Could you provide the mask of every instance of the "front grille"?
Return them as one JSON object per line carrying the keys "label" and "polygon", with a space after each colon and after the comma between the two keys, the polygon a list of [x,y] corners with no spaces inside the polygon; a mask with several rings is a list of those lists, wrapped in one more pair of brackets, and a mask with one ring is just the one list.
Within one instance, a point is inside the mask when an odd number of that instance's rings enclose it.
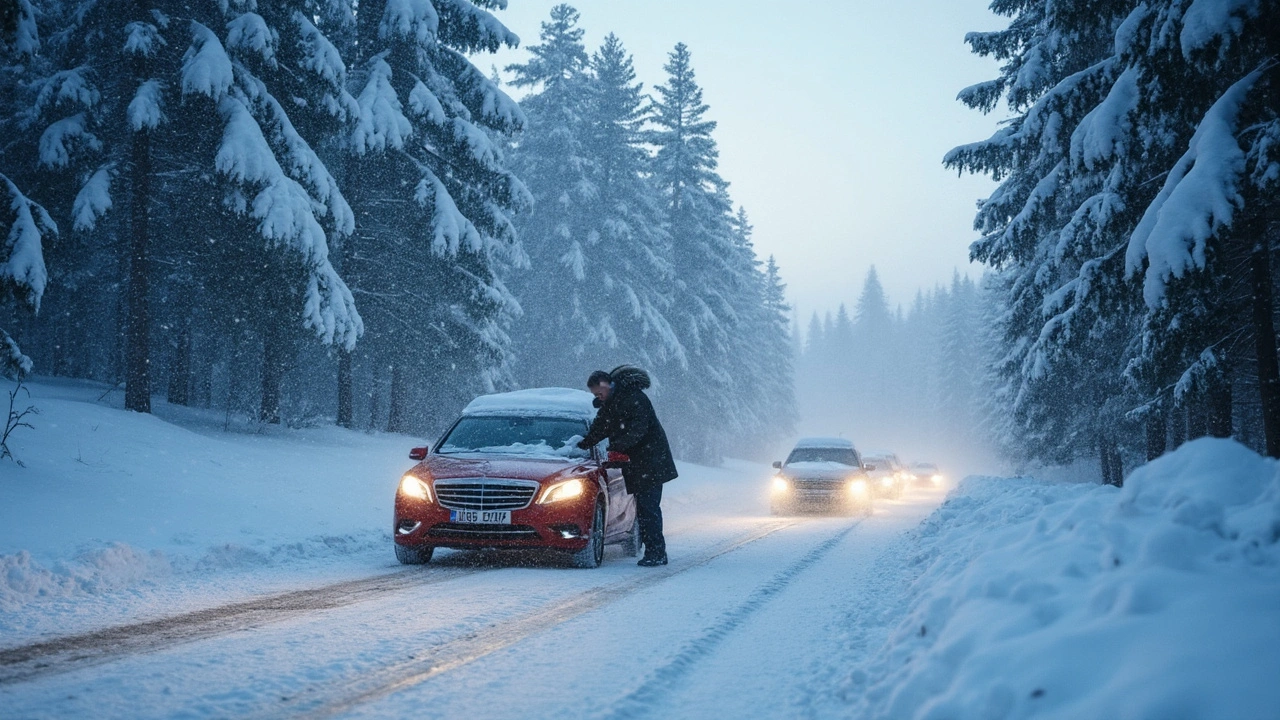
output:
{"label": "front grille", "polygon": [[495,526],[443,523],[433,526],[427,533],[428,537],[445,539],[486,540],[536,540],[540,537],[533,527],[525,525],[507,525]]}
{"label": "front grille", "polygon": [[844,488],[845,484],[843,481],[819,480],[808,480],[798,479],[793,481],[793,487],[798,494],[813,496],[828,496],[837,494]]}
{"label": "front grille", "polygon": [[449,479],[436,481],[435,486],[436,494],[440,504],[446,508],[456,510],[516,510],[528,507],[540,486],[536,481],[507,479]]}

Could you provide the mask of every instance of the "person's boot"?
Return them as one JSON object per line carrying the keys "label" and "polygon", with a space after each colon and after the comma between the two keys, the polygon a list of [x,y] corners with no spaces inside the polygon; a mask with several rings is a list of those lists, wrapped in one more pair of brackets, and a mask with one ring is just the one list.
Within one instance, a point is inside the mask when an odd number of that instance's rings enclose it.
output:
{"label": "person's boot", "polygon": [[643,567],[649,567],[664,566],[668,564],[668,559],[664,550],[663,552],[650,554],[647,551],[642,559],[638,561],[637,565]]}

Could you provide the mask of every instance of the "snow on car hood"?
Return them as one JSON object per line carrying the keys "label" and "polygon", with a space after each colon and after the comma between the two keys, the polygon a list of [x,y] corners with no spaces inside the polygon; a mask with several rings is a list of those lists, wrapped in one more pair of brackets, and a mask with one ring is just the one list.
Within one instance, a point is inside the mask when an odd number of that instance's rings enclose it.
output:
{"label": "snow on car hood", "polygon": [[788,476],[795,477],[827,479],[835,479],[844,478],[859,472],[859,468],[833,461],[803,461],[787,464],[782,469],[782,473]]}

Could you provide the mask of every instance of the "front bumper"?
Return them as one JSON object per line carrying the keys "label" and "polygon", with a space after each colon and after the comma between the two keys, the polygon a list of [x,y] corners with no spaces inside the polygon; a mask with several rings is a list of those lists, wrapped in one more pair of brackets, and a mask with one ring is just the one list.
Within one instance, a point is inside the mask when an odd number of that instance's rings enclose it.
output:
{"label": "front bumper", "polygon": [[393,524],[393,536],[396,544],[416,548],[439,547],[461,549],[510,548],[547,548],[577,552],[586,546],[594,510],[595,494],[585,492],[581,497],[545,505],[532,504],[524,509],[511,510],[511,525],[462,524],[451,522],[450,510],[434,502],[397,496]]}
{"label": "front bumper", "polygon": [[870,491],[859,493],[851,492],[847,481],[815,481],[793,480],[786,491],[774,491],[771,501],[774,510],[789,512],[843,512],[866,508],[872,503]]}

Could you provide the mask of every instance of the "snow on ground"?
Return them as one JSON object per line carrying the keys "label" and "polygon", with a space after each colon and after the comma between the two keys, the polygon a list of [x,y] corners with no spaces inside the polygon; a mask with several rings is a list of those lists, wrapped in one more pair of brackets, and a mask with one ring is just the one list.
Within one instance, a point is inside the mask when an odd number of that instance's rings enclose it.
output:
{"label": "snow on ground", "polygon": [[[1280,701],[1280,465],[1226,440],[1197,440],[1133,473],[1122,490],[1093,483],[971,477],[942,503],[934,488],[913,486],[900,501],[878,500],[872,517],[770,517],[768,467],[736,461],[716,469],[681,464],[681,478],[666,486],[664,504],[672,566],[645,571],[612,547],[599,570],[576,571],[550,560],[482,552],[442,552],[426,567],[401,569],[391,557],[387,527],[395,483],[417,438],[332,429],[232,428],[214,413],[158,406],[156,417],[126,413],[96,400],[106,387],[42,381],[33,387],[38,429],[15,435],[14,450],[30,467],[0,466],[0,651],[44,638],[219,605],[262,593],[318,587],[353,577],[372,591],[289,608],[268,621],[227,615],[224,629],[178,625],[140,650],[96,648],[101,660],[49,654],[46,665],[0,663],[0,705],[13,717],[170,717],[405,716],[431,707],[470,717],[820,717],[931,718],[1106,717],[1273,718]],[[47,668],[28,677],[11,674],[22,667]]]}
{"label": "snow on ground", "polygon": [[905,718],[1020,717],[1275,718],[1280,699],[1280,533],[1280,465],[1228,440],[1200,439],[1133,472],[1122,490],[1093,484],[1045,483],[1027,479],[968,478],[914,534],[912,551],[902,559],[926,569],[908,585],[889,640],[868,657],[864,645],[866,617],[849,614],[846,655],[860,660],[844,676],[839,692],[857,716]]}

